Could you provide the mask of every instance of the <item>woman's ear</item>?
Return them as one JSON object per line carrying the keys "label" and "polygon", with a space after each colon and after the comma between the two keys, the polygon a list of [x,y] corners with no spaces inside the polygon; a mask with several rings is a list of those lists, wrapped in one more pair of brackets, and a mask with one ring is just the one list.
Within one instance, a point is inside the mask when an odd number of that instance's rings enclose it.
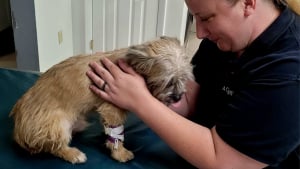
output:
{"label": "woman's ear", "polygon": [[247,17],[251,15],[255,10],[256,6],[256,0],[244,0],[244,7],[245,5],[244,12],[244,16]]}

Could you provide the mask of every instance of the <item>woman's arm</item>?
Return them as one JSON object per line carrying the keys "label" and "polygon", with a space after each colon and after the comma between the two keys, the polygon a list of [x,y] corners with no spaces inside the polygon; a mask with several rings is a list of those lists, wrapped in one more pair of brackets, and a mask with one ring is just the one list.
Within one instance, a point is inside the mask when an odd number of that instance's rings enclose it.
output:
{"label": "woman's arm", "polygon": [[145,100],[136,103],[141,106],[136,107],[135,112],[141,119],[165,141],[172,149],[182,157],[195,166],[199,168],[220,169],[260,169],[266,167],[266,165],[251,158],[239,152],[223,141],[217,133],[214,126],[214,129],[209,129],[193,122],[172,111],[153,97],[148,97],[143,99]]}

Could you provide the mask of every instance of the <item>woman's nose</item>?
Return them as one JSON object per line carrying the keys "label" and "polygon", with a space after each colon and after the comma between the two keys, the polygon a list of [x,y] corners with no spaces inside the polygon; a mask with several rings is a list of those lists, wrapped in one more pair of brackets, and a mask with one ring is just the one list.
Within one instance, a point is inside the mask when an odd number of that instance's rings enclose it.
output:
{"label": "woman's nose", "polygon": [[204,23],[200,23],[199,21],[196,21],[196,32],[197,38],[202,39],[207,37],[209,33],[207,29],[203,24]]}

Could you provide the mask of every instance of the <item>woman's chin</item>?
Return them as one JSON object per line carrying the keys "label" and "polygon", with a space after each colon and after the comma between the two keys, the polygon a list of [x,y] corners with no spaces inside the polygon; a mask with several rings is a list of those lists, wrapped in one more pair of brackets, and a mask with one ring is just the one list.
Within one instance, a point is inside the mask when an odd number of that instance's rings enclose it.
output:
{"label": "woman's chin", "polygon": [[226,51],[224,52],[231,51],[232,51],[232,49],[229,43],[226,43],[219,40],[220,41],[216,41],[218,42],[216,43],[218,47],[221,51]]}

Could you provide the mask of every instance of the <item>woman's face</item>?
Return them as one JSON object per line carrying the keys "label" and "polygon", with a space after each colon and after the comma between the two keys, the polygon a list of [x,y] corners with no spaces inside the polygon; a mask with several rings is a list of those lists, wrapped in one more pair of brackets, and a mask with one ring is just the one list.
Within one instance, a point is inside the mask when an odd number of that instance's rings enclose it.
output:
{"label": "woman's face", "polygon": [[191,13],[195,17],[196,23],[196,30],[198,38],[207,38],[216,43],[220,50],[225,51],[240,52],[244,50],[246,46],[250,43],[251,33],[251,26],[245,14],[245,10],[246,6],[244,0],[239,0],[236,4],[232,4],[226,0],[186,0],[186,3]]}

